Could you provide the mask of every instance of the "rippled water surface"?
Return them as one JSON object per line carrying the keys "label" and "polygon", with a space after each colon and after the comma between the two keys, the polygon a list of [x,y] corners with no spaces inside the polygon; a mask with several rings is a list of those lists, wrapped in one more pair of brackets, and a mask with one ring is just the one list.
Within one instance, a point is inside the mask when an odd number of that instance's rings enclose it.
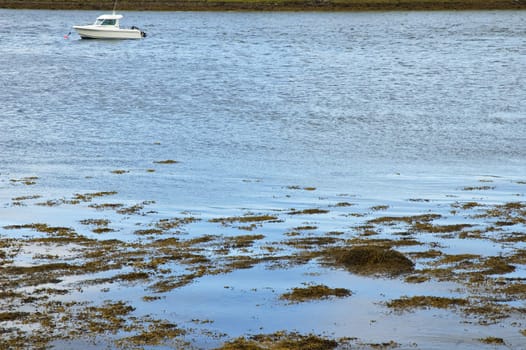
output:
{"label": "rippled water surface", "polygon": [[[63,39],[73,24],[90,23],[99,13],[51,11],[2,11],[0,21],[2,28],[0,134],[3,170],[17,173],[50,172],[50,186],[79,186],[71,176],[81,168],[91,172],[110,167],[148,167],[153,159],[174,158],[184,163],[184,173],[172,180],[191,193],[238,178],[262,178],[281,183],[290,182],[353,188],[355,184],[393,174],[433,176],[480,175],[516,175],[524,172],[526,160],[526,72],[524,65],[526,34],[525,12],[347,13],[126,13],[124,24],[141,26],[149,36],[141,41],[87,41],[73,33],[68,41]],[[211,198],[200,198],[202,204]]]}
{"label": "rippled water surface", "polygon": [[[275,13],[126,12],[123,25],[137,25],[147,33],[145,40],[129,41],[82,40],[74,33],[65,39],[72,25],[92,23],[99,12],[75,11],[28,11],[0,10],[0,195],[0,226],[45,221],[78,226],[77,208],[62,208],[58,216],[36,206],[19,208],[10,205],[11,198],[37,193],[45,198],[62,198],[86,191],[116,191],[119,201],[156,201],[153,207],[160,216],[189,209],[207,218],[217,215],[229,216],[247,210],[285,210],[338,200],[337,195],[346,194],[366,208],[376,204],[389,204],[396,215],[425,211],[407,198],[427,198],[439,206],[450,197],[471,200],[476,195],[459,190],[465,186],[480,186],[480,179],[497,183],[497,190],[479,196],[493,203],[522,199],[525,188],[517,185],[526,174],[526,13],[522,11],[484,12]],[[388,318],[377,304],[369,310],[359,307],[365,294],[385,297],[387,284],[398,296],[413,288],[388,280],[365,280],[353,276],[350,282],[364,294],[331,305],[326,327],[316,327],[323,304],[283,309],[271,304],[262,310],[248,296],[247,280],[262,292],[262,301],[275,297],[264,289],[272,279],[273,287],[302,282],[307,268],[296,273],[256,271],[207,278],[167,296],[160,309],[182,300],[178,313],[167,316],[188,321],[197,313],[216,320],[216,331],[235,335],[285,328],[363,337],[374,342],[384,331],[388,340],[400,331],[404,340],[422,323],[419,313],[406,316],[404,330],[398,330],[398,319]],[[442,348],[448,337],[441,333],[452,319],[434,315],[433,326],[426,328],[413,340],[427,348]],[[228,299],[229,291],[211,292],[213,286],[236,286],[241,283],[235,295],[238,305],[228,313],[216,304]],[[479,344],[457,327],[444,332],[467,348]],[[322,229],[348,229],[352,223],[340,218],[315,223]],[[37,176],[36,188],[12,180]],[[345,308],[356,309],[356,319],[345,324]],[[477,254],[498,248],[465,244]],[[324,277],[328,281],[342,281],[341,271],[333,271]],[[247,311],[255,316],[241,326],[237,320]],[[122,233],[139,223],[120,222]],[[317,191],[290,192],[295,188],[312,187]],[[177,160],[175,165],[158,164],[163,160]],[[515,329],[511,345],[520,343]],[[189,308],[204,293],[200,306]],[[301,221],[288,221],[286,225],[306,225]],[[509,335],[495,325],[493,333]],[[198,234],[211,228],[207,226],[195,229]],[[136,306],[146,313],[151,305]],[[252,272],[262,280],[250,281]],[[479,338],[488,330],[476,329]],[[384,328],[373,328],[378,320]]]}

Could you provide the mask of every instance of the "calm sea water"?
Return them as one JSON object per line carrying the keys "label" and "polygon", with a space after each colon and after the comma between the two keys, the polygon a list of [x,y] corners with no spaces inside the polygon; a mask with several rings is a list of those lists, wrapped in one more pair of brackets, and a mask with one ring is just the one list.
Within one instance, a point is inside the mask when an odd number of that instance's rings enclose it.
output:
{"label": "calm sea water", "polygon": [[[524,12],[267,13],[226,13],[126,12],[123,24],[140,26],[149,36],[141,41],[83,41],[74,33],[64,40],[72,25],[91,23],[99,12],[67,11],[22,11],[0,10],[0,102],[0,136],[1,172],[14,176],[40,175],[42,184],[55,188],[85,188],[85,176],[98,176],[112,169],[142,169],[154,167],[151,162],[170,158],[182,162],[175,172],[151,185],[147,177],[131,174],[118,188],[131,197],[162,196],[179,196],[199,206],[237,196],[239,179],[284,185],[308,185],[340,191],[386,191],[402,178],[413,188],[425,191],[429,185],[477,175],[518,176],[526,173],[526,73],[526,17]],[[243,193],[231,201],[237,204],[253,194]]]}
{"label": "calm sea water", "polygon": [[[78,221],[98,215],[110,219],[117,229],[110,237],[134,240],[138,225],[149,226],[154,218],[172,217],[185,209],[204,219],[216,216],[243,215],[246,211],[267,212],[321,205],[325,207],[344,199],[358,203],[353,209],[370,216],[373,204],[390,204],[389,216],[434,211],[448,215],[454,200],[480,200],[493,203],[523,200],[526,167],[526,12],[252,13],[126,12],[123,24],[140,26],[149,36],[139,41],[83,41],[74,33],[65,39],[72,25],[91,23],[101,13],[82,11],[0,11],[0,226],[36,222],[71,226],[95,236]],[[117,286],[102,294],[99,285],[70,296],[74,301],[128,297],[140,313],[160,315],[181,324],[195,318],[214,319],[213,330],[232,336],[285,329],[362,338],[369,341],[410,340],[429,350],[454,345],[468,349],[482,345],[475,339],[491,335],[506,337],[507,344],[520,344],[523,340],[515,327],[465,325],[459,315],[431,314],[388,315],[378,301],[411,293],[448,295],[455,286],[438,284],[407,285],[397,280],[373,279],[312,266],[269,271],[260,266],[226,275],[202,277],[197,283],[175,290],[155,305],[140,301],[145,286]],[[96,212],[86,206],[12,206],[12,197],[40,194],[45,199],[68,198],[87,191],[118,191],[111,200],[130,203],[149,200],[150,218]],[[341,301],[282,307],[275,295],[318,275],[325,283],[353,287],[353,297]],[[498,255],[510,248],[483,241],[459,240],[445,242],[443,249],[448,252]],[[308,218],[325,231],[347,230],[360,220],[334,209],[328,217]],[[277,228],[260,228],[269,240],[282,240],[288,229],[305,224],[304,219],[289,218]],[[187,234],[239,234],[238,230],[204,222]],[[465,186],[481,186],[481,180],[496,188],[483,193],[461,190]],[[37,177],[35,186],[24,186],[19,179]],[[316,191],[295,191],[290,188],[316,187]],[[167,159],[178,160],[178,164],[156,164]]]}

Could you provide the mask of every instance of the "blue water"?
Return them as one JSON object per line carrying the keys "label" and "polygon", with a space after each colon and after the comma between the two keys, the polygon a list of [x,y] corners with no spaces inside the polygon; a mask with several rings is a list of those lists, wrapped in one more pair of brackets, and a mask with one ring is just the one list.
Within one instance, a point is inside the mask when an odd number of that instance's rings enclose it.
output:
{"label": "blue water", "polygon": [[[274,212],[283,220],[256,228],[270,244],[290,239],[286,234],[298,226],[316,225],[319,232],[342,231],[348,239],[358,234],[355,228],[376,215],[412,215],[432,212],[444,215],[439,224],[491,224],[451,210],[456,201],[475,201],[490,205],[524,200],[526,175],[526,11],[329,13],[126,12],[123,24],[140,26],[149,36],[137,41],[82,40],[74,33],[65,38],[72,25],[92,23],[100,12],[0,10],[0,233],[4,238],[31,233],[6,229],[6,225],[36,223],[72,227],[91,238],[136,241],[135,229],[151,228],[156,221],[190,213],[203,221],[181,228],[184,237],[246,234],[236,228],[208,222],[207,218]],[[512,347],[523,342],[518,316],[489,327],[467,322],[459,313],[433,310],[400,315],[390,313],[381,303],[391,298],[415,294],[457,295],[463,291],[450,283],[407,284],[398,279],[372,279],[311,265],[271,270],[261,267],[205,277],[171,292],[155,303],[142,301],[148,286],[114,285],[103,293],[100,284],[69,293],[65,298],[94,302],[123,298],[137,307],[137,314],[165,318],[177,324],[199,329],[190,319],[212,319],[214,323],[203,327],[228,337],[287,329],[359,338],[371,342],[396,340],[409,348],[413,342],[426,349],[440,349],[452,345],[462,350],[483,346],[477,339],[491,335],[505,338]],[[292,306],[279,302],[279,294],[310,281],[352,289],[354,295],[348,299]],[[429,235],[419,247],[407,247],[412,251],[438,246],[445,252],[498,256],[520,247],[484,240],[448,239]],[[121,215],[111,211],[97,211],[86,204],[43,206],[37,202],[71,198],[77,193],[114,190],[117,194],[99,201],[131,205],[147,201],[145,215]],[[19,252],[16,263],[28,264],[36,251],[68,259],[76,250],[29,246]],[[96,218],[109,219],[115,231],[99,236],[79,220]],[[226,339],[208,339],[204,333],[191,338],[197,348],[212,348]],[[290,210],[316,207],[331,210],[327,215],[286,215]],[[68,276],[61,285],[68,289],[87,276]],[[16,204],[16,196],[41,196]],[[57,345],[60,349],[78,348],[75,342]],[[353,207],[334,207],[337,202],[352,202]],[[381,238],[392,238],[392,232],[384,227]],[[80,347],[98,347],[79,339]],[[373,209],[375,205],[385,205],[386,211]],[[509,228],[522,232],[524,224]],[[23,184],[30,176],[36,184]],[[172,159],[176,164],[156,163]]]}
{"label": "blue water", "polygon": [[[99,12],[69,11],[22,11],[0,10],[0,67],[0,171],[9,177],[39,175],[39,184],[53,188],[77,190],[87,187],[115,187],[124,196],[172,201],[175,195],[198,206],[221,203],[240,191],[241,180],[259,181],[264,186],[306,185],[340,192],[385,191],[406,175],[408,185],[420,193],[434,184],[469,181],[480,174],[514,178],[526,174],[526,73],[526,15],[522,12],[262,13],[128,12],[122,24],[140,26],[149,36],[141,41],[83,41],[74,33],[64,40],[72,25],[91,23]],[[153,183],[143,169],[158,168],[152,162],[166,159],[177,159],[181,164],[157,174]],[[247,200],[255,193],[243,193],[231,201],[234,206]],[[127,169],[126,181],[109,173],[113,169]]]}

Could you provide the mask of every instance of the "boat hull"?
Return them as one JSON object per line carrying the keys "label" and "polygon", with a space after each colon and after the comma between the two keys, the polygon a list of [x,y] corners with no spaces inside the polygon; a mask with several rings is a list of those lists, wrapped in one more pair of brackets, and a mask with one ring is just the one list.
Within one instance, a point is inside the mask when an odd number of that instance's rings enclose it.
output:
{"label": "boat hull", "polygon": [[141,39],[144,35],[140,30],[136,29],[105,28],[101,28],[101,26],[75,26],[73,27],[80,36],[84,39]]}

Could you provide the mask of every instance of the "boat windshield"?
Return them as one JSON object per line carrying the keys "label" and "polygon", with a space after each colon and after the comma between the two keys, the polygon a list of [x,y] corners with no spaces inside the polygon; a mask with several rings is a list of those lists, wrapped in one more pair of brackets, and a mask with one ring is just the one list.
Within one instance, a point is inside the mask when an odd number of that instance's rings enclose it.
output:
{"label": "boat windshield", "polygon": [[116,24],[116,19],[97,19],[95,23],[95,25],[108,25],[115,26]]}

